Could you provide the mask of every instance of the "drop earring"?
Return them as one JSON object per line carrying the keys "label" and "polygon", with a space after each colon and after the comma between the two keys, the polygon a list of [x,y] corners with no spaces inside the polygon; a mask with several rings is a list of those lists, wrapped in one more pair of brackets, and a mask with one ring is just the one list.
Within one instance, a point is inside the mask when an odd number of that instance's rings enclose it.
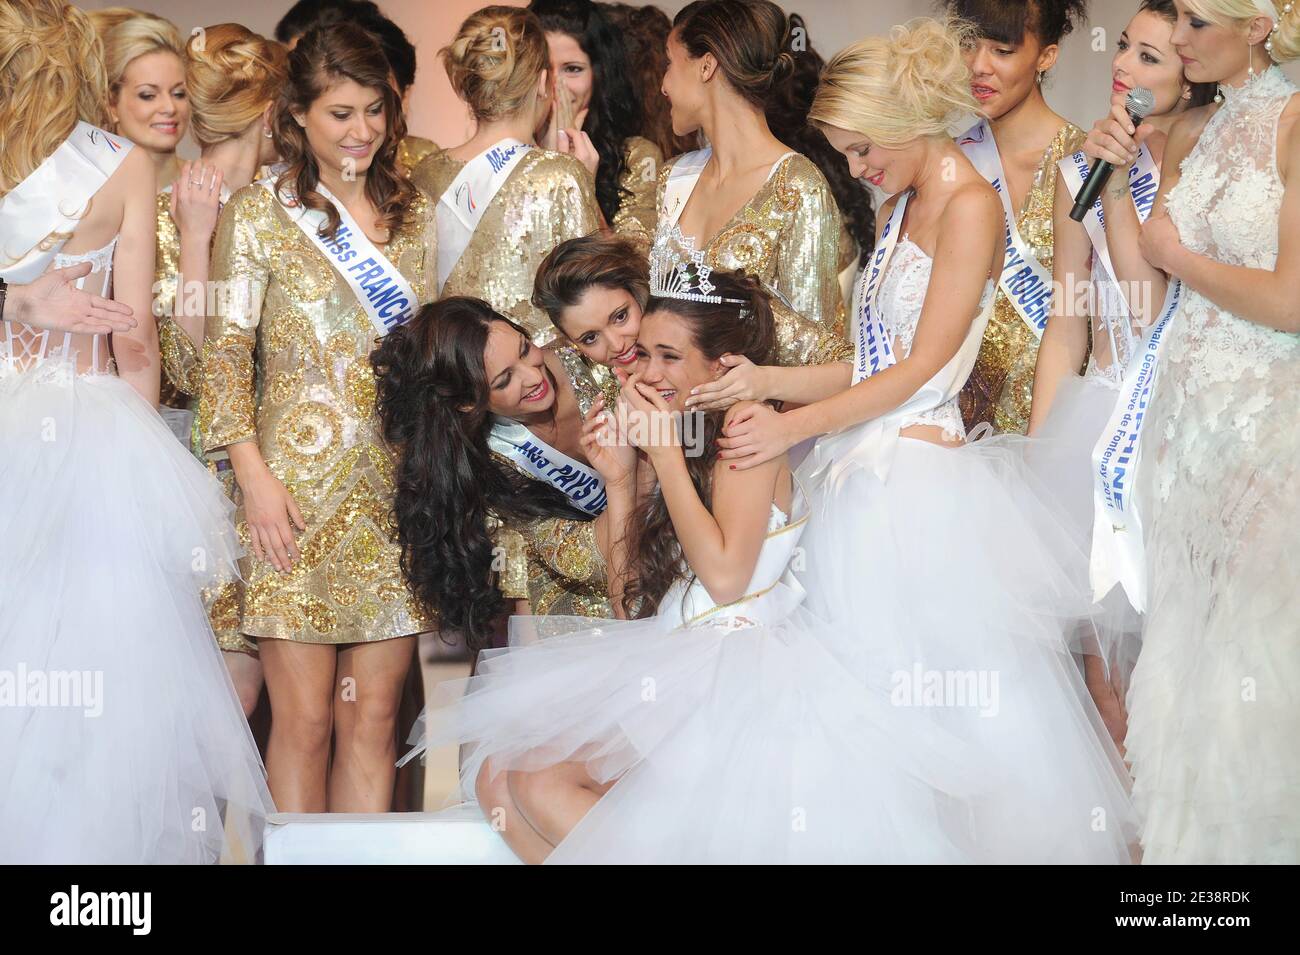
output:
{"label": "drop earring", "polygon": [[1181,95],[1181,99],[1186,100],[1190,100],[1191,96],[1191,87],[1184,87]]}

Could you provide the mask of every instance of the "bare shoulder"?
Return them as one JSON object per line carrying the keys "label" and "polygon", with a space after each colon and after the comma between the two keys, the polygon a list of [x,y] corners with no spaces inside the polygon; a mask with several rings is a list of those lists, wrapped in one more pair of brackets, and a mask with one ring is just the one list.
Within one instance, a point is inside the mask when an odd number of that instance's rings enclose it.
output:
{"label": "bare shoulder", "polygon": [[994,220],[1001,218],[1003,213],[1001,201],[992,186],[981,177],[960,184],[949,196],[941,215],[941,224],[944,228],[957,227],[974,219],[990,218]]}

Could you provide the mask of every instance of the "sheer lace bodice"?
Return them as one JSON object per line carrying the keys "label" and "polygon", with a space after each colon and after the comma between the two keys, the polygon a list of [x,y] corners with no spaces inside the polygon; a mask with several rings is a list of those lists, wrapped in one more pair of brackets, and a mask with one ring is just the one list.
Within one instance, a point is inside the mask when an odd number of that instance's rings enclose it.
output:
{"label": "sheer lace bodice", "polygon": [[[104,336],[67,333],[58,336],[25,324],[5,321],[3,338],[0,342],[0,374],[22,372],[55,358],[70,358],[78,372],[109,373],[112,367],[111,353]],[[116,242],[115,238],[107,246],[94,251],[75,254],[58,253],[54,258],[52,268],[64,268],[86,262],[91,262],[92,271],[77,281],[78,288],[110,298],[112,263]]]}
{"label": "sheer lace bodice", "polygon": [[[893,342],[895,354],[901,359],[909,353],[927,294],[933,262],[923,250],[904,235],[900,240],[881,282],[878,301],[881,318]],[[964,438],[966,433],[956,397],[939,406],[901,419],[900,429],[916,424],[936,425],[942,428],[946,437]],[[983,310],[996,287],[990,280],[981,299],[979,310]]]}
{"label": "sheer lace bodice", "polygon": [[[1240,89],[1224,87],[1225,102],[1208,121],[1198,141],[1181,166],[1181,178],[1168,195],[1168,209],[1185,247],[1229,265],[1268,270],[1275,266],[1279,242],[1279,218],[1284,189],[1276,163],[1277,124],[1283,109],[1297,88],[1274,66]],[[1300,336],[1268,328],[1228,313],[1197,292],[1188,288],[1184,306],[1171,325],[1162,360],[1165,369],[1159,386],[1175,418],[1188,398],[1212,385],[1221,386],[1205,423],[1212,431],[1227,426],[1237,430],[1243,441],[1252,442],[1258,414],[1287,414],[1294,409],[1270,408],[1279,390],[1290,382],[1300,360]],[[1175,482],[1175,469],[1217,468],[1219,463],[1209,457],[1158,456],[1158,495],[1166,498]],[[1177,423],[1170,420],[1161,439],[1173,438]]]}
{"label": "sheer lace bodice", "polygon": [[[1300,715],[1294,688],[1300,681],[1300,577],[1295,555],[1297,465],[1300,459],[1294,420],[1300,401],[1300,338],[1238,317],[1186,286],[1183,305],[1169,323],[1145,430],[1135,493],[1143,521],[1148,600],[1141,651],[1131,682],[1126,757],[1133,769],[1135,802],[1143,818],[1144,863],[1294,863],[1300,856],[1300,753],[1295,744]],[[1168,196],[1168,210],[1186,248],[1231,266],[1271,271],[1276,265],[1284,188],[1276,162],[1278,120],[1296,87],[1274,66],[1240,88],[1224,88],[1225,101],[1207,122]]]}

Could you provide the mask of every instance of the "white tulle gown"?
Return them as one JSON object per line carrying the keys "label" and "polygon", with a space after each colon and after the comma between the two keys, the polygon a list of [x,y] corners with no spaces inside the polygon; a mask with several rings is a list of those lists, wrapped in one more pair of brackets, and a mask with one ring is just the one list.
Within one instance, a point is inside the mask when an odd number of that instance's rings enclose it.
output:
{"label": "white tulle gown", "polygon": [[[1088,587],[1086,547],[1069,515],[1061,512],[1025,464],[1026,438],[1006,435],[949,448],[898,434],[909,425],[937,425],[954,435],[965,435],[955,399],[977,353],[994,287],[990,281],[977,319],[957,356],[904,409],[820,440],[798,472],[812,496],[802,573],[809,611],[835,625],[838,652],[861,660],[856,668],[892,682],[898,707],[921,710],[966,747],[966,758],[980,766],[982,786],[947,820],[951,837],[973,861],[1000,863],[1130,863],[1136,826],[1123,767],[1083,685],[1079,668],[1070,652],[1071,637],[1093,609]],[[921,248],[903,237],[882,280],[878,308],[897,355],[909,352],[928,287],[933,263]]]}
{"label": "white tulle gown", "polygon": [[888,680],[841,653],[839,636],[801,610],[803,592],[790,567],[801,560],[800,537],[807,527],[805,498],[797,488],[792,520],[773,505],[769,531],[745,597],[717,607],[699,582],[681,581],[663,598],[658,616],[640,621],[595,621],[579,618],[513,617],[510,648],[483,653],[475,677],[440,687],[415,736],[416,750],[462,742],[462,791],[471,800],[478,771],[489,758],[493,770],[536,770],[568,760],[581,761],[598,781],[617,781],[547,859],[549,863],[973,862],[969,847],[957,838],[974,793],[982,789],[985,767],[971,759],[970,749],[922,709],[893,706]]}
{"label": "white tulle gown", "polygon": [[[153,408],[111,370],[107,342],[46,333],[21,325],[0,322],[0,706],[0,861],[8,863],[201,863],[254,860],[260,847],[264,816],[273,809],[261,761],[207,621],[199,589],[234,573],[239,550],[229,503],[216,482],[176,439]],[[108,292],[114,245],[86,256],[56,256],[56,268],[90,259],[95,270],[83,281]]]}
{"label": "white tulle gown", "polygon": [[[1148,419],[1138,479],[1139,501],[1147,520],[1145,540],[1150,604],[1130,696],[1126,750],[1134,773],[1134,796],[1142,815],[1143,861],[1155,863],[1300,863],[1300,561],[1297,557],[1300,476],[1296,413],[1300,405],[1300,336],[1241,319],[1187,287],[1185,303],[1171,321]],[[1255,269],[1274,269],[1279,247],[1279,219],[1284,188],[1276,164],[1278,118],[1297,88],[1274,66],[1240,88],[1223,87],[1225,101],[1206,124],[1168,198],[1168,210],[1186,247],[1223,263]]]}
{"label": "white tulle gown", "polygon": [[[1090,285],[1095,291],[1091,353],[1083,376],[1068,375],[1060,382],[1049,413],[1029,445],[1026,457],[1034,476],[1043,488],[1051,490],[1077,541],[1091,542],[1094,523],[1094,484],[1093,451],[1120,396],[1122,378],[1132,356],[1143,346],[1143,339],[1134,333],[1127,302],[1094,254]],[[1123,700],[1140,650],[1141,615],[1133,608],[1123,588],[1117,585],[1107,593],[1090,619],[1083,624],[1074,644],[1080,649],[1099,656],[1106,665],[1108,681]]]}

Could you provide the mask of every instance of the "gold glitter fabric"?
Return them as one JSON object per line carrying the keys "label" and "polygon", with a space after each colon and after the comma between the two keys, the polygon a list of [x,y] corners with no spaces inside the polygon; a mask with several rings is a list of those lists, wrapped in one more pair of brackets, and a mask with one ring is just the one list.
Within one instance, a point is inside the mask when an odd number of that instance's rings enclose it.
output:
{"label": "gold glitter fabric", "polygon": [[[844,335],[845,310],[838,280],[842,220],[822,173],[808,158],[796,153],[783,159],[774,173],[704,249],[706,263],[717,269],[741,269],[759,278],[785,301],[773,302],[778,334],[778,362],[783,366],[796,366],[851,359],[853,353]],[[673,162],[661,171],[657,192],[660,231],[681,212],[664,208],[666,184]]]}
{"label": "gold glitter fabric", "polygon": [[[592,177],[579,161],[570,156],[533,147],[517,164],[488,206],[466,248],[449,275],[439,297],[463,295],[481,298],[529,331],[537,345],[544,345],[558,334],[546,314],[531,304],[535,273],[545,256],[560,242],[595,232],[600,224]],[[437,203],[465,165],[441,150],[428,156],[416,169],[411,179]]]}
{"label": "gold glitter fabric", "polygon": [[400,165],[409,172],[415,169],[417,165],[434,152],[439,150],[438,145],[432,141],[422,137],[408,135],[398,143],[397,158]]}
{"label": "gold glitter fabric", "polygon": [[174,310],[180,251],[179,233],[170,213],[170,193],[161,192],[156,195],[156,241],[154,297],[153,313],[159,324],[159,339],[163,374],[160,384],[160,404],[168,407],[187,408],[198,389],[198,351],[186,335],[172,320]]}
{"label": "gold glitter fabric", "polygon": [[[843,319],[843,304],[836,280],[841,219],[823,175],[811,161],[797,153],[782,159],[774,173],[706,246],[706,261],[715,268],[744,269],[777,290],[798,313],[817,323],[830,326]],[[668,174],[679,159],[665,165],[660,175],[657,196],[661,219],[675,221],[681,210],[663,209]]]}
{"label": "gold glitter fabric", "polygon": [[[241,563],[240,631],[251,636],[330,644],[377,641],[425,631],[431,626],[410,598],[399,569],[399,549],[391,513],[393,457],[381,435],[375,411],[375,381],[368,359],[377,333],[346,282],[263,187],[254,183],[234,194],[218,225],[211,275],[228,293],[206,325],[199,429],[206,451],[255,440],[266,463],[298,503],[307,527],[297,538],[302,559],[286,575],[249,555]],[[420,303],[430,300],[436,257],[433,205],[422,193],[411,203],[408,220],[381,250],[411,284]],[[246,546],[249,542],[240,493],[236,492],[236,522]]]}
{"label": "gold glitter fabric", "polygon": [[657,186],[663,155],[658,146],[643,137],[630,137],[625,144],[625,168],[619,185],[630,194],[624,194],[611,226],[614,232],[631,238],[644,248],[648,248],[654,236],[657,217]]}
{"label": "gold glitter fabric", "polygon": [[[1038,340],[1000,288],[996,293],[994,310],[984,335],[973,371],[958,398],[967,431],[986,421],[999,433],[1026,433],[1028,425],[1038,347]],[[1087,134],[1068,122],[1057,133],[1044,155],[1017,221],[1018,230],[1036,258],[1050,274],[1054,258],[1053,210],[1057,161],[1080,149]]]}
{"label": "gold glitter fabric", "polygon": [[[604,559],[597,544],[594,523],[575,519],[544,518],[513,525],[498,526],[495,537],[504,565],[499,572],[498,585],[507,599],[529,599],[533,614],[612,617]],[[592,368],[572,345],[555,342],[546,347],[560,359],[577,399],[580,411],[585,416],[603,389]],[[518,468],[514,462],[502,455],[494,455],[503,466]]]}

